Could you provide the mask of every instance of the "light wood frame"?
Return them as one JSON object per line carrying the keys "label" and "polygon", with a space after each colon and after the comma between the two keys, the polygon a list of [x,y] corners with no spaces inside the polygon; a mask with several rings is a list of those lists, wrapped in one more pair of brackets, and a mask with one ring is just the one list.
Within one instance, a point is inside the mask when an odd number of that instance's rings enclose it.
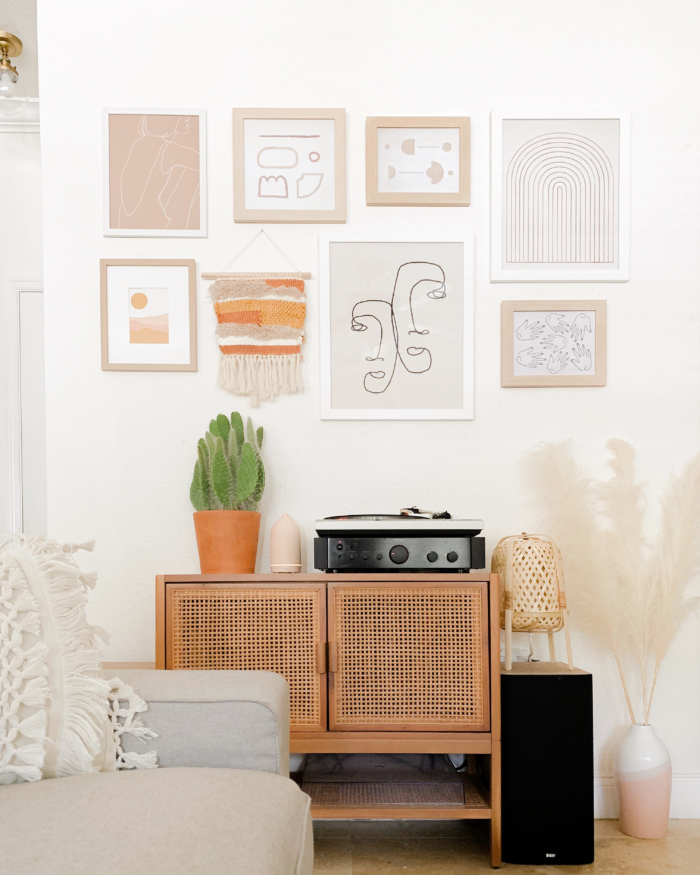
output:
{"label": "light wood frame", "polygon": [[478,732],[375,731],[291,731],[290,753],[460,753],[482,755],[484,759],[483,783],[474,774],[469,777],[489,806],[474,808],[464,806],[432,807],[344,807],[312,808],[311,813],[314,818],[431,819],[482,819],[490,821],[491,865],[496,868],[501,865],[501,731],[500,698],[501,667],[500,662],[499,575],[481,571],[464,574],[402,574],[398,573],[342,574],[342,582],[323,574],[189,575],[160,575],[156,577],[156,669],[166,669],[167,637],[166,603],[169,586],[177,584],[219,586],[234,583],[276,588],[284,584],[314,583],[323,585],[384,582],[395,585],[427,583],[458,583],[462,585],[488,584],[488,633],[490,700],[490,731]]}
{"label": "light wood frame", "polygon": [[[502,301],[501,308],[501,386],[508,388],[521,387],[525,388],[578,387],[602,387],[606,385],[607,377],[607,302],[599,300],[549,301],[529,301]],[[584,310],[593,310],[596,314],[595,374],[589,375],[514,375],[513,346],[514,312],[546,311],[547,310],[577,311]]]}
{"label": "light wood frame", "polygon": [[[345,228],[337,232],[319,235],[319,265],[321,333],[320,379],[321,389],[321,420],[470,420],[474,418],[474,361],[475,355],[474,324],[474,238],[467,234],[462,240],[437,237],[431,234],[426,234],[420,237],[408,234],[401,237],[370,235],[362,237]],[[458,408],[392,408],[374,409],[333,408],[332,402],[331,359],[331,296],[330,245],[335,242],[370,243],[458,243],[464,246],[463,293],[463,334],[462,405]]]}
{"label": "light wood frame", "polygon": [[[204,237],[208,236],[207,223],[207,147],[206,110],[201,109],[137,108],[110,108],[102,109],[103,150],[103,237],[127,237],[131,238],[144,237]],[[109,152],[109,115],[162,115],[199,116],[199,151],[200,161],[199,176],[200,228],[196,230],[178,229],[116,229],[110,227]]]}
{"label": "light wood frame", "polygon": [[[366,122],[366,204],[372,206],[470,206],[470,117],[367,117]],[[460,132],[459,139],[459,192],[379,192],[377,172],[378,147],[377,140],[379,128],[458,128]]]}
{"label": "light wood frame", "polygon": [[[101,317],[101,369],[105,371],[197,371],[197,331],[196,308],[196,263],[194,259],[120,259],[108,258],[100,260],[100,295]],[[109,266],[150,266],[167,267],[171,266],[188,268],[189,311],[189,337],[190,359],[188,363],[172,364],[110,363],[109,358],[108,311],[108,270]]]}
{"label": "light wood frame", "polygon": [[[233,141],[234,223],[346,223],[346,125],[344,109],[255,109],[233,108]],[[332,119],[335,123],[335,208],[331,210],[299,210],[247,209],[245,203],[244,123],[245,119]]]}
{"label": "light wood frame", "polygon": [[[609,108],[562,108],[554,109],[545,107],[528,109],[493,109],[491,116],[491,282],[629,282],[630,186],[630,113]],[[502,262],[503,232],[503,194],[502,137],[504,120],[554,120],[620,120],[618,226],[618,268],[596,269],[584,268],[533,270],[503,269]]]}

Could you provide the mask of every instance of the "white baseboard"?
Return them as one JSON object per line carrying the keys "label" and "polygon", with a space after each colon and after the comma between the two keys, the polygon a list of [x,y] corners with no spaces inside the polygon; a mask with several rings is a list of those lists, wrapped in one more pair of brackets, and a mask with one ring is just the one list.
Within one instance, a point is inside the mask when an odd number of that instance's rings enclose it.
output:
{"label": "white baseboard", "polygon": [[[670,815],[672,819],[693,819],[700,818],[700,773],[674,773]],[[610,776],[594,778],[594,807],[595,817],[601,819],[618,818],[618,803],[614,777]]]}

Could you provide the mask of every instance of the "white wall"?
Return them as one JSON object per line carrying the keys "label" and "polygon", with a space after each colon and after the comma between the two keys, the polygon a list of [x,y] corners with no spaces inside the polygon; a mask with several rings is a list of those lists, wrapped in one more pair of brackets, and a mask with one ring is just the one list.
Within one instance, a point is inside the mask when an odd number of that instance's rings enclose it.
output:
{"label": "white wall", "polygon": [[7,278],[12,277],[26,279],[40,279],[42,274],[42,211],[40,138],[38,133],[25,133],[5,132],[0,124],[0,272],[0,539],[4,539],[4,535],[9,527],[7,503],[8,488],[8,391],[6,346],[7,340]]}
{"label": "white wall", "polygon": [[[528,529],[536,518],[519,483],[519,463],[525,451],[540,440],[574,436],[581,459],[600,475],[608,437],[622,436],[639,447],[641,473],[655,496],[669,471],[697,451],[700,421],[700,246],[700,6],[693,0],[590,0],[578,4],[556,0],[431,0],[337,0],[238,0],[158,0],[113,4],[39,0],[44,165],[49,499],[49,531],[59,538],[97,537],[100,581],[92,599],[92,618],[112,632],[110,659],[150,660],[154,651],[154,574],[198,570],[188,493],[196,442],[214,413],[250,407],[216,388],[215,318],[202,281],[198,291],[200,364],[198,374],[104,373],[100,370],[99,257],[196,257],[199,270],[221,269],[257,229],[232,222],[231,107],[345,107],[348,114],[348,227],[361,236],[374,233],[476,234],[476,417],[473,422],[320,422],[318,287],[310,281],[304,395],[264,405],[253,416],[267,431],[265,455],[270,482],[262,504],[264,539],[260,569],[268,569],[268,529],[283,510],[302,524],[310,556],[313,519],[345,511],[390,510],[412,504],[485,518],[489,550],[500,536]],[[489,284],[489,112],[493,106],[560,105],[619,105],[632,111],[631,281],[626,284]],[[209,238],[201,240],[105,239],[101,232],[101,106],[206,107],[209,143]],[[472,206],[467,209],[367,208],[364,203],[364,117],[391,115],[470,115],[472,119]],[[500,388],[499,309],[502,298],[605,297],[609,310],[609,386],[601,389],[521,390]],[[677,775],[674,813],[700,816],[700,638],[696,619],[678,638],[664,667],[653,722],[671,749]],[[612,663],[574,634],[576,662],[595,673],[597,770],[602,777],[600,812],[609,812],[611,753],[627,716]],[[317,273],[317,233],[328,227],[270,226],[269,231],[299,266]],[[80,42],[80,89],[73,95],[56,73],[64,44]]]}

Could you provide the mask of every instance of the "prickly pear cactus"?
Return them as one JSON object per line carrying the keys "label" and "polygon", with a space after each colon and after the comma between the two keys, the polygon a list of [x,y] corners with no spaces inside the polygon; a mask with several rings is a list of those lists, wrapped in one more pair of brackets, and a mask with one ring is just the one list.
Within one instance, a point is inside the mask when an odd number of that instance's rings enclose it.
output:
{"label": "prickly pear cactus", "polygon": [[263,439],[263,428],[255,429],[249,417],[245,429],[241,414],[233,412],[230,418],[222,414],[211,420],[206,436],[198,441],[197,454],[190,494],[192,504],[196,510],[249,510],[256,511],[265,487],[265,472],[260,452]]}

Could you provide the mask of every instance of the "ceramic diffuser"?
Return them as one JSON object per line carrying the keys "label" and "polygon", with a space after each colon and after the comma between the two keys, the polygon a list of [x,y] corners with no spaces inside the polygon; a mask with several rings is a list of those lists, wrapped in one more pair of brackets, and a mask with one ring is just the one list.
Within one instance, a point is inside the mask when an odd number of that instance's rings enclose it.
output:
{"label": "ceramic diffuser", "polygon": [[299,527],[285,512],[271,529],[270,542],[270,565],[272,573],[299,573],[301,569],[301,540]]}

